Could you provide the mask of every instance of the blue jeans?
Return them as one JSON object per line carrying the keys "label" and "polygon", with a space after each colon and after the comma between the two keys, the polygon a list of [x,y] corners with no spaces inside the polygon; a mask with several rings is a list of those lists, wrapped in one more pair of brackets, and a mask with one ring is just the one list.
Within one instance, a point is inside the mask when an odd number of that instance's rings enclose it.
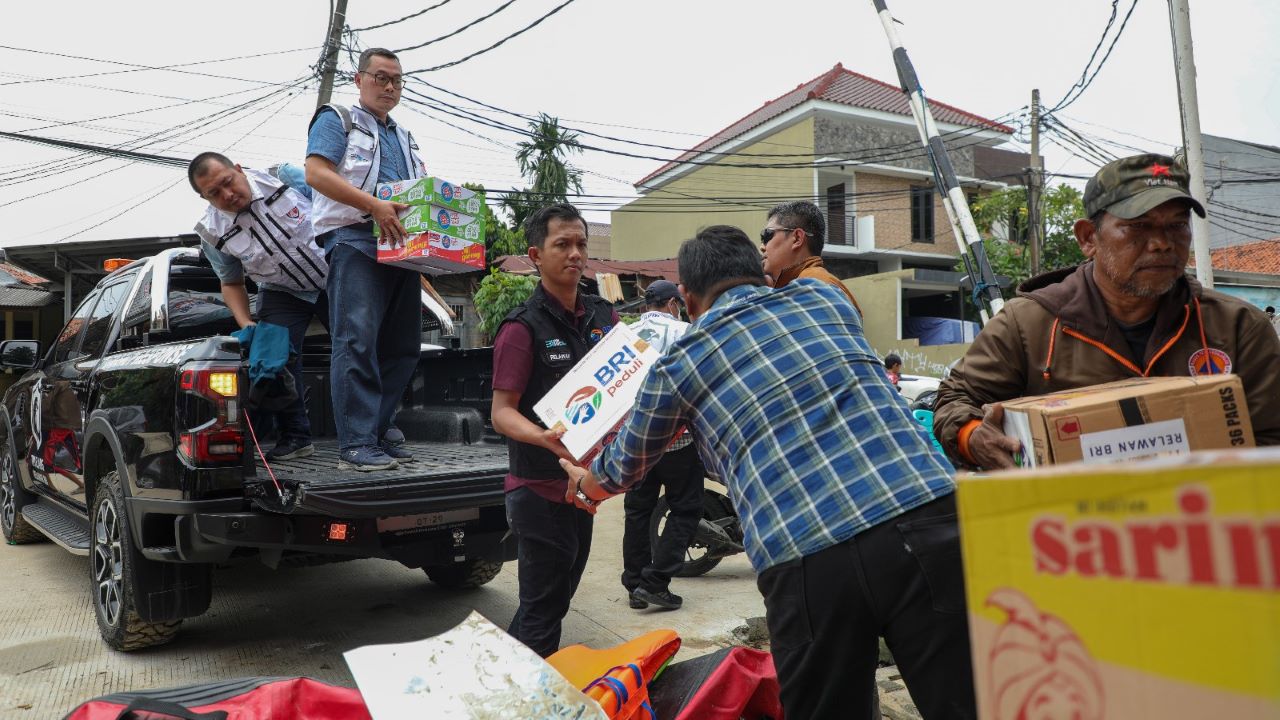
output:
{"label": "blue jeans", "polygon": [[[259,296],[258,321],[287,328],[292,349],[296,353],[287,368],[291,375],[298,393],[298,400],[286,410],[276,413],[275,420],[280,439],[306,444],[311,442],[312,436],[304,395],[301,352],[305,334],[313,316],[318,317],[327,330],[330,326],[329,306],[326,294],[322,292],[315,303],[310,303],[288,292],[275,290],[262,290]],[[259,427],[258,431],[260,438],[267,432]]]}
{"label": "blue jeans", "polygon": [[418,364],[421,342],[421,287],[418,272],[379,263],[350,245],[339,243],[329,253],[328,291],[332,345],[331,390],[340,450],[346,450],[364,446],[375,446],[391,424],[396,407]]}

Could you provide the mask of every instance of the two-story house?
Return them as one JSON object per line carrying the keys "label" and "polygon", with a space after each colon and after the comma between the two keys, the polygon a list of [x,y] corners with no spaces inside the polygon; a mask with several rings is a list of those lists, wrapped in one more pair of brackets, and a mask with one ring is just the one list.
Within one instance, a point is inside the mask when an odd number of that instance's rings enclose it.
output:
{"label": "two-story house", "polygon": [[[610,249],[613,260],[672,258],[680,242],[709,224],[731,224],[744,228],[752,238],[765,221],[768,208],[786,200],[811,199],[825,211],[828,223],[825,263],[840,278],[908,268],[953,269],[959,250],[933,182],[933,175],[906,98],[898,87],[837,66],[768,102],[646,176],[635,185],[642,197],[613,211]],[[939,101],[929,103],[959,178],[973,192],[1020,183],[1027,155],[994,149],[1012,136],[1012,128]]]}

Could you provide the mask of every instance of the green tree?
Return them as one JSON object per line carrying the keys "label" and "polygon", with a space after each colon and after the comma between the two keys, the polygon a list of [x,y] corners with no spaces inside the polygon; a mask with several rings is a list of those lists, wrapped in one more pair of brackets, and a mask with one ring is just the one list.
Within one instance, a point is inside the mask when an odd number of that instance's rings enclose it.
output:
{"label": "green tree", "polygon": [[531,275],[517,275],[500,271],[496,268],[491,268],[490,273],[481,282],[473,301],[480,318],[480,329],[491,339],[495,336],[499,326],[508,313],[524,302],[530,297],[537,285],[538,279]]}
{"label": "green tree", "polygon": [[[527,243],[524,239],[523,229],[517,224],[514,228],[503,221],[493,210],[492,206],[486,202],[483,214],[484,225],[485,229],[486,261],[491,267],[499,257],[506,255],[524,255],[527,248]],[[472,183],[464,183],[464,187],[477,192],[486,193],[483,185]]]}
{"label": "green tree", "polygon": [[560,127],[558,119],[541,112],[538,118],[529,122],[529,138],[519,143],[515,158],[521,172],[533,185],[522,191],[511,191],[504,200],[504,205],[512,214],[517,228],[534,208],[550,204],[566,202],[568,193],[582,193],[582,172],[568,164],[570,154],[582,152],[578,134]]}
{"label": "green tree", "polygon": [[[1028,214],[1025,188],[1016,187],[1005,189],[981,198],[971,207],[976,225],[983,237],[988,258],[995,273],[1011,277],[1016,285],[1030,277],[1030,255],[1025,243]],[[1041,272],[1077,265],[1084,260],[1075,238],[1073,228],[1075,221],[1084,216],[1082,193],[1072,186],[1058,185],[1045,190],[1042,197],[1045,234],[1041,247]],[[993,232],[997,226],[1003,227],[1007,235],[1017,240],[1011,242],[994,237]],[[963,270],[963,262],[957,267]]]}

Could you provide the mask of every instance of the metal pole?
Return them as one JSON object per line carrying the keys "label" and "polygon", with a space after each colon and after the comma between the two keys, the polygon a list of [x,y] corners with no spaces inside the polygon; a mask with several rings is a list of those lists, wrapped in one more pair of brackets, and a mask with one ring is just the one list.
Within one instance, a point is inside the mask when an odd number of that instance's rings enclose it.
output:
{"label": "metal pole", "polygon": [[331,98],[342,31],[345,25],[345,17],[347,0],[337,0],[336,8],[331,18],[325,48],[326,52],[322,72],[317,104],[317,109],[329,103]]}
{"label": "metal pole", "polygon": [[975,286],[975,299],[985,298],[986,305],[979,304],[979,312],[983,325],[1003,308],[1003,299],[966,199],[928,106],[928,102],[919,83],[918,78],[894,27],[894,20],[883,0],[872,0],[876,9],[892,50],[902,90],[907,96],[922,141],[928,153],[937,185],[942,194],[942,200],[955,236],[960,243],[963,258],[971,279]]}
{"label": "metal pole", "polygon": [[[1190,194],[1208,209],[1208,199],[1204,181],[1205,177],[1202,142],[1198,110],[1196,76],[1187,0],[1169,0],[1169,8],[1175,66],[1181,114],[1183,142],[1190,179]],[[1197,279],[1205,287],[1212,289],[1214,282],[1209,244],[1210,228],[1208,220],[1192,213],[1193,244]]]}
{"label": "metal pole", "polygon": [[1027,190],[1028,208],[1028,242],[1030,253],[1030,276],[1037,276],[1041,270],[1041,247],[1043,240],[1043,232],[1041,219],[1042,167],[1039,152],[1040,97],[1039,89],[1033,89],[1031,104],[1031,128],[1030,143],[1031,165]]}

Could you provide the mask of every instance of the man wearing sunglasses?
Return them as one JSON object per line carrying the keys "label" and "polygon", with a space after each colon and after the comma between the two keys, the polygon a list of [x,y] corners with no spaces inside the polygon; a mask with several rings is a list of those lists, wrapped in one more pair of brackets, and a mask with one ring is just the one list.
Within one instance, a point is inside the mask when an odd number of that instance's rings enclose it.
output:
{"label": "man wearing sunglasses", "polygon": [[427,174],[414,139],[388,114],[398,105],[404,80],[398,56],[385,49],[372,48],[361,53],[354,81],[361,97],[355,106],[327,105],[317,110],[309,132],[306,165],[306,181],[314,189],[313,216],[314,230],[330,264],[328,287],[331,314],[333,407],[339,440],[339,468],[363,471],[390,469],[414,459],[411,453],[386,439],[397,403],[411,377],[419,358],[421,310],[419,272],[377,263],[374,225],[394,247],[403,243],[407,235],[397,216],[408,206],[379,199],[373,195],[377,183],[419,178]]}
{"label": "man wearing sunglasses", "polygon": [[807,201],[795,201],[777,205],[770,212],[760,237],[765,273],[772,278],[774,287],[781,288],[799,277],[816,278],[838,289],[846,296],[861,315],[861,309],[851,291],[837,278],[824,267],[821,255],[825,238],[825,221],[819,207]]}

